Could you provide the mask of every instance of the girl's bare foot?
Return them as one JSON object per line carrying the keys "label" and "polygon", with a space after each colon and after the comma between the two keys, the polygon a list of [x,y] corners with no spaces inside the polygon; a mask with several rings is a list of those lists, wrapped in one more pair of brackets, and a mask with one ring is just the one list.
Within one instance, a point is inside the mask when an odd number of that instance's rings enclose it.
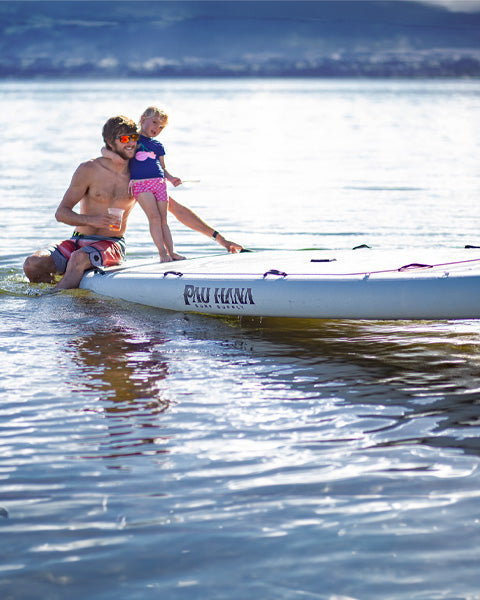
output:
{"label": "girl's bare foot", "polygon": [[173,252],[170,256],[173,261],[181,260],[185,260],[187,258],[177,253]]}
{"label": "girl's bare foot", "polygon": [[160,254],[160,261],[161,263],[170,262],[172,261],[172,258],[165,253],[166,254]]}

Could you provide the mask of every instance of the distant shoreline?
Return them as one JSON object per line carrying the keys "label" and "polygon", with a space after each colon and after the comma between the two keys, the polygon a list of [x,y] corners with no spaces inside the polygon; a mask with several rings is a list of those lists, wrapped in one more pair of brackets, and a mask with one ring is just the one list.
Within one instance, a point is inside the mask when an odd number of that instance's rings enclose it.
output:
{"label": "distant shoreline", "polygon": [[262,63],[208,62],[193,66],[179,62],[175,64],[166,64],[159,59],[157,64],[153,61],[147,66],[141,64],[124,63],[113,59],[104,64],[91,61],[79,61],[75,65],[44,58],[38,58],[27,61],[19,61],[0,57],[0,78],[35,78],[39,77],[52,78],[114,78],[125,77],[134,79],[165,78],[266,78],[278,77],[301,78],[437,78],[480,77],[480,51],[469,49],[460,50],[420,52],[354,55],[346,55],[342,57],[318,59],[314,61],[299,60],[289,61],[278,59]]}

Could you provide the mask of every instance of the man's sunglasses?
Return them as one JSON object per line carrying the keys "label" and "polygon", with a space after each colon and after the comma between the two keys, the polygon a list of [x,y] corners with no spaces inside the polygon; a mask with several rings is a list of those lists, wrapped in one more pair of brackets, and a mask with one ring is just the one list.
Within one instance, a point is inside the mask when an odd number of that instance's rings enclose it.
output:
{"label": "man's sunglasses", "polygon": [[136,142],[139,138],[139,134],[130,134],[128,135],[122,135],[116,136],[115,140],[116,139],[119,139],[122,144],[126,144],[127,143],[131,140]]}

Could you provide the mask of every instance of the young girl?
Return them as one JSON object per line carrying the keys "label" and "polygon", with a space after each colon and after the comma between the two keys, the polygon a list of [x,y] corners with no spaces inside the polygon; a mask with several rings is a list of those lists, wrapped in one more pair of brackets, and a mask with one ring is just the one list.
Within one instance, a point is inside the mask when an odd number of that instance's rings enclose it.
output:
{"label": "young girl", "polygon": [[[130,190],[148,217],[151,236],[159,252],[161,262],[168,262],[174,260],[181,260],[186,258],[174,252],[172,236],[167,221],[168,197],[166,182],[166,178],[176,187],[182,183],[181,179],[173,176],[166,170],[164,158],[165,152],[163,144],[152,139],[160,134],[168,122],[168,115],[163,111],[153,106],[146,109],[140,119],[140,132],[135,157],[130,160]],[[102,154],[106,157],[110,158],[108,150],[102,149]]]}

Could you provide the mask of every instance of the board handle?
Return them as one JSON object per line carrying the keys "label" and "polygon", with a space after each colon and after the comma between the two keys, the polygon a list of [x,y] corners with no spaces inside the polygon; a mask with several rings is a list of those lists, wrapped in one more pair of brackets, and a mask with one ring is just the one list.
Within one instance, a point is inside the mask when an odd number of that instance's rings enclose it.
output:
{"label": "board handle", "polygon": [[433,265],[424,264],[418,263],[412,263],[403,266],[398,269],[398,272],[403,272],[408,270],[419,269],[428,269],[433,268]]}
{"label": "board handle", "polygon": [[163,275],[164,279],[165,278],[169,275],[173,275],[178,277],[182,277],[183,275],[183,273],[176,271],[169,270],[171,271],[166,271]]}
{"label": "board handle", "polygon": [[264,280],[268,275],[273,275],[278,276],[283,278],[287,276],[287,273],[285,272],[274,269],[270,269],[270,270],[264,273],[263,276]]}

